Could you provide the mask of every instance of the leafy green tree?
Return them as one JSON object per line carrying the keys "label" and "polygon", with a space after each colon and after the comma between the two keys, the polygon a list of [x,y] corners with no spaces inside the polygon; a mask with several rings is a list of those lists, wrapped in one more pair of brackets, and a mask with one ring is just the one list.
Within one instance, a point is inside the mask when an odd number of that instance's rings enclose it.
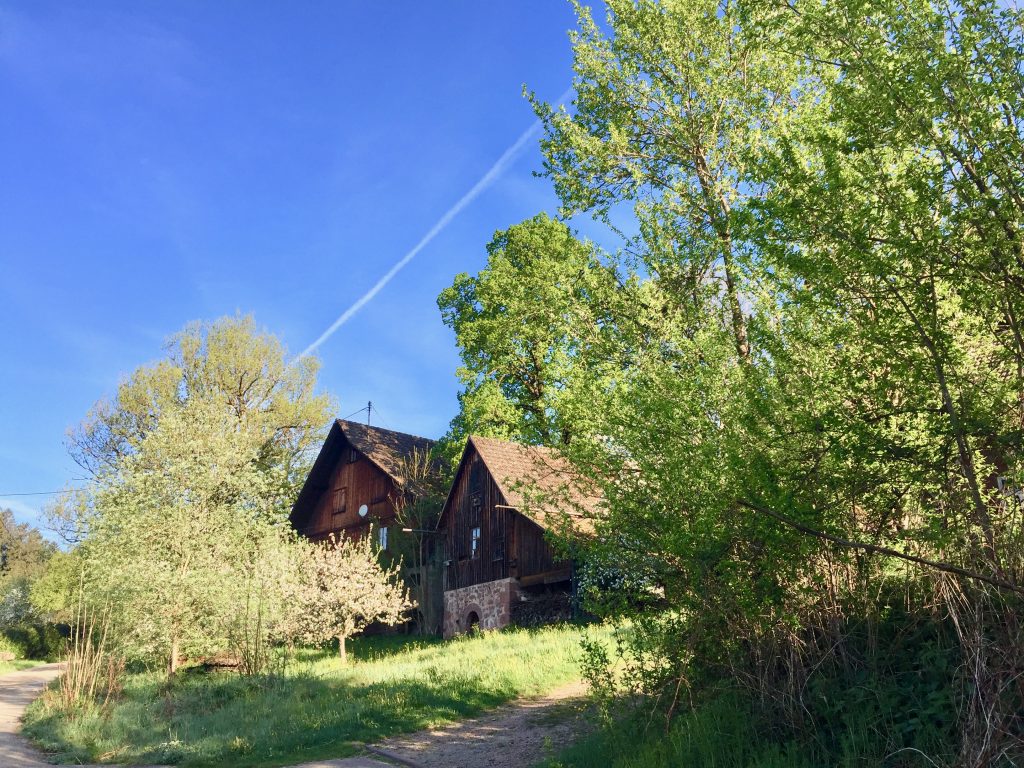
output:
{"label": "leafy green tree", "polygon": [[83,568],[81,553],[77,548],[67,552],[57,550],[48,560],[44,571],[30,584],[30,599],[36,610],[53,618],[57,622],[68,623],[72,621],[79,591]]}
{"label": "leafy green tree", "polygon": [[294,541],[284,519],[331,406],[327,397],[314,393],[316,364],[305,359],[289,362],[275,337],[257,331],[250,317],[190,325],[171,341],[168,359],[139,369],[121,385],[113,403],[99,403],[71,437],[71,452],[91,476],[87,489],[66,495],[53,514],[78,543],[72,554],[37,590],[36,601],[66,608],[68,566],[81,566],[76,578],[93,613],[110,611],[119,646],[131,659],[164,659],[172,675],[183,659],[228,651],[239,653],[246,671],[257,672],[265,666],[267,640],[280,624],[281,596],[294,560]]}
{"label": "leafy green tree", "polygon": [[[239,425],[259,442],[255,465],[269,478],[275,499],[267,513],[283,520],[312,460],[312,455],[319,444],[323,425],[329,422],[334,409],[329,398],[314,391],[318,361],[310,357],[288,361],[284,347],[273,335],[259,330],[251,316],[225,317],[209,323],[192,323],[169,340],[166,359],[140,368],[119,385],[115,398],[98,402],[81,425],[69,432],[68,445],[72,457],[93,478],[117,470],[122,460],[133,455],[166,414],[180,411],[193,401],[213,401],[225,406]],[[55,511],[59,529],[80,537],[82,533],[78,524],[86,502],[72,497]]]}
{"label": "leafy green tree", "polygon": [[715,318],[729,335],[741,359],[750,356],[743,281],[751,267],[750,245],[745,235],[743,202],[758,189],[748,186],[748,170],[772,125],[785,111],[794,76],[791,56],[782,53],[769,37],[751,33],[738,2],[711,0],[656,2],[652,0],[610,0],[605,26],[594,20],[588,7],[576,3],[579,28],[573,35],[576,114],[556,110],[532,97],[533,106],[545,124],[545,171],[553,181],[565,216],[587,211],[609,224],[615,207],[630,203],[642,232],[636,248],[646,271],[671,293],[666,306],[690,311],[692,324]]}
{"label": "leafy green tree", "polygon": [[106,478],[95,494],[95,516],[83,548],[91,600],[116,607],[116,623],[121,644],[134,658],[167,658],[169,674],[176,672],[182,658],[206,655],[225,649],[233,623],[247,603],[248,572],[263,550],[274,547],[283,532],[267,522],[275,490],[258,464],[262,445],[258,435],[235,428],[235,415],[224,405],[196,399],[184,408],[166,412],[130,455],[121,459],[115,477]]}
{"label": "leafy green tree", "polygon": [[460,395],[461,410],[446,441],[448,456],[455,461],[470,431],[537,444],[568,443],[580,421],[571,417],[581,396],[596,393],[604,377],[599,364],[587,350],[601,344],[608,300],[614,295],[618,277],[602,260],[600,252],[592,244],[578,240],[566,225],[541,214],[496,234],[487,247],[488,264],[476,277],[461,273],[437,300],[445,323],[454,330],[464,365],[457,371],[465,389]]}
{"label": "leafy green tree", "polygon": [[56,546],[44,538],[39,530],[28,524],[15,522],[13,512],[9,509],[1,509],[0,514],[0,589],[13,582],[30,582],[36,579],[45,571],[47,563],[57,550]]}
{"label": "leafy green tree", "polygon": [[765,250],[781,269],[800,276],[802,284],[786,296],[816,320],[829,318],[832,375],[846,374],[836,401],[825,414],[824,438],[844,442],[844,462],[830,461],[842,483],[826,482],[816,502],[825,511],[856,504],[842,519],[860,551],[880,540],[889,545],[888,558],[913,554],[957,585],[953,592],[943,590],[945,608],[954,619],[968,671],[959,764],[991,764],[1021,730],[1021,668],[1012,649],[1022,642],[1020,578],[1024,538],[1020,517],[1024,411],[1024,349],[1020,327],[1024,280],[1020,230],[1024,220],[1021,134],[1024,38],[1020,11],[992,2],[873,2],[855,8],[837,3],[766,15],[766,29],[783,30],[808,63],[803,109],[764,160],[773,184],[762,208]]}
{"label": "leafy green tree", "polygon": [[8,645],[26,658],[50,657],[57,652],[61,639],[51,620],[58,618],[39,608],[31,598],[35,586],[48,571],[53,558],[60,554],[54,544],[43,537],[39,530],[28,524],[16,523],[12,510],[4,509],[0,511],[0,634]]}
{"label": "leafy green tree", "polygon": [[[603,364],[600,395],[575,413],[561,407],[565,378],[543,369],[539,378],[556,393],[560,428],[575,438],[560,448],[583,473],[600,479],[608,506],[598,525],[598,562],[630,563],[659,582],[672,611],[637,618],[637,669],[647,690],[673,710],[686,680],[717,675],[749,682],[794,725],[802,722],[806,679],[830,667],[854,622],[873,622],[892,600],[908,606],[921,621],[933,615],[926,595],[940,595],[965,657],[959,765],[989,765],[1022,728],[1021,616],[1024,359],[1021,331],[1022,112],[1024,35],[1020,11],[993,3],[830,0],[822,4],[691,0],[609,0],[603,25],[578,4],[579,29],[574,35],[576,108],[573,114],[533,102],[545,125],[545,167],[568,214],[588,212],[609,223],[619,207],[630,207],[641,227],[601,321],[604,344],[579,347],[581,334],[553,340],[572,371]],[[530,420],[523,399],[497,398],[504,424]],[[535,333],[525,313],[495,348],[512,348]],[[512,269],[489,288],[498,296],[531,280]],[[473,368],[497,392],[502,368]],[[472,422],[488,412],[463,399],[463,417]],[[471,324],[488,327],[479,314],[448,303]],[[459,344],[474,343],[474,335],[460,328]]]}

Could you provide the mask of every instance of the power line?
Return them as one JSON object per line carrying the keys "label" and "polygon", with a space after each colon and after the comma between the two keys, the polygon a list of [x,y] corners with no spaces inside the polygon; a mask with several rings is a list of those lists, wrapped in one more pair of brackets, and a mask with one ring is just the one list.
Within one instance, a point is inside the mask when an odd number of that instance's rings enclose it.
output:
{"label": "power line", "polygon": [[66,488],[54,491],[32,492],[4,493],[0,493],[0,498],[30,496],[53,495],[60,494],[69,491],[83,491],[88,489],[82,487],[74,487],[70,488]]}
{"label": "power line", "polygon": [[342,420],[348,420],[353,416],[368,410],[367,409],[367,406],[365,406],[355,411],[347,416],[343,417]]}
{"label": "power line", "polygon": [[392,431],[390,426],[381,416],[379,407],[377,405],[373,405],[373,409],[376,414],[376,418],[379,423],[383,427]]}

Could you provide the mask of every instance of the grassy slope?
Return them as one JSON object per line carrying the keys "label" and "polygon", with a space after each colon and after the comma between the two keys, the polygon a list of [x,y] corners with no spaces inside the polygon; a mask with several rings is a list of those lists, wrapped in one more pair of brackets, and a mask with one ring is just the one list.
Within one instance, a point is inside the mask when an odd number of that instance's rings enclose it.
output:
{"label": "grassy slope", "polygon": [[33,705],[26,716],[25,732],[46,750],[56,752],[63,762],[107,761],[149,763],[178,763],[188,766],[277,766],[355,753],[359,743],[467,717],[521,695],[537,694],[578,677],[576,657],[581,630],[573,627],[555,627],[534,631],[509,631],[444,642],[408,643],[398,648],[394,639],[357,639],[353,644],[356,661],[345,668],[329,653],[308,654],[275,679],[249,680],[232,673],[184,674],[169,688],[158,673],[129,675],[123,696],[104,717],[95,712],[70,721],[57,718],[41,699]]}
{"label": "grassy slope", "polygon": [[12,672],[27,669],[44,664],[50,663],[44,660],[25,660],[20,659],[11,661],[0,661],[0,675],[6,674]]}
{"label": "grassy slope", "polygon": [[[543,764],[542,768],[739,768],[863,768],[883,765],[887,768],[936,768],[943,765],[955,765],[955,757],[947,752],[949,744],[924,740],[921,748],[900,749],[888,745],[868,723],[857,724],[840,734],[840,744],[829,750],[810,740],[799,741],[773,738],[757,725],[748,703],[738,697],[724,696],[678,718],[667,733],[659,719],[617,723],[615,728],[595,733],[563,751],[558,757]],[[822,733],[823,742],[830,735]]]}
{"label": "grassy slope", "polygon": [[562,752],[558,757],[543,764],[542,768],[675,768],[680,765],[689,768],[812,768],[836,764],[812,750],[790,742],[782,744],[765,739],[757,730],[750,709],[737,697],[724,696],[677,718],[667,734],[661,718],[638,717],[617,722],[614,728],[592,734]]}

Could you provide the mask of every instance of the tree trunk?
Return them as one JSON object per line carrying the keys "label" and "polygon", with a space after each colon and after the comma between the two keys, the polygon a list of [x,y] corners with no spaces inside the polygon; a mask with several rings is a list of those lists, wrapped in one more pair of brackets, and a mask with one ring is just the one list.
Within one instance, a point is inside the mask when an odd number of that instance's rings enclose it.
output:
{"label": "tree trunk", "polygon": [[179,665],[179,646],[178,639],[175,637],[171,639],[168,669],[168,678],[173,677],[177,672]]}
{"label": "tree trunk", "polygon": [[737,354],[741,362],[749,362],[750,354],[749,340],[738,289],[733,261],[733,248],[730,218],[730,206],[727,198],[718,190],[709,165],[701,147],[698,145],[693,148],[693,158],[702,195],[706,205],[708,220],[718,239],[721,250],[726,290],[726,295]]}
{"label": "tree trunk", "polygon": [[346,639],[344,635],[339,635],[338,639],[339,657],[342,663],[343,664],[347,664],[347,660]]}

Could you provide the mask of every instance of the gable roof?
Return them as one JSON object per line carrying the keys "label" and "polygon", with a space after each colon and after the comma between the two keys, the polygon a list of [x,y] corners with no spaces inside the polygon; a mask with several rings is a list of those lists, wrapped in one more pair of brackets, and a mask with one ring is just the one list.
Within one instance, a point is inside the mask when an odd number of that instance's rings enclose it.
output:
{"label": "gable roof", "polygon": [[405,479],[402,475],[404,460],[416,452],[426,455],[431,449],[436,441],[409,434],[339,419],[335,423],[341,430],[350,444],[399,484],[404,484]]}
{"label": "gable roof", "polygon": [[332,472],[346,443],[356,449],[374,465],[399,485],[405,484],[402,475],[403,460],[412,455],[414,451],[425,453],[430,451],[435,441],[422,437],[341,419],[337,419],[333,424],[292,508],[290,519],[294,522],[300,514],[310,511],[318,495],[328,488]]}
{"label": "gable roof", "polygon": [[[593,517],[598,513],[602,500],[600,493],[593,482],[583,477],[563,458],[550,448],[473,435],[469,437],[457,474],[461,472],[471,446],[480,457],[509,505],[544,529],[557,528],[565,523],[578,532],[589,533],[593,531]],[[447,510],[451,494],[442,513]]]}

